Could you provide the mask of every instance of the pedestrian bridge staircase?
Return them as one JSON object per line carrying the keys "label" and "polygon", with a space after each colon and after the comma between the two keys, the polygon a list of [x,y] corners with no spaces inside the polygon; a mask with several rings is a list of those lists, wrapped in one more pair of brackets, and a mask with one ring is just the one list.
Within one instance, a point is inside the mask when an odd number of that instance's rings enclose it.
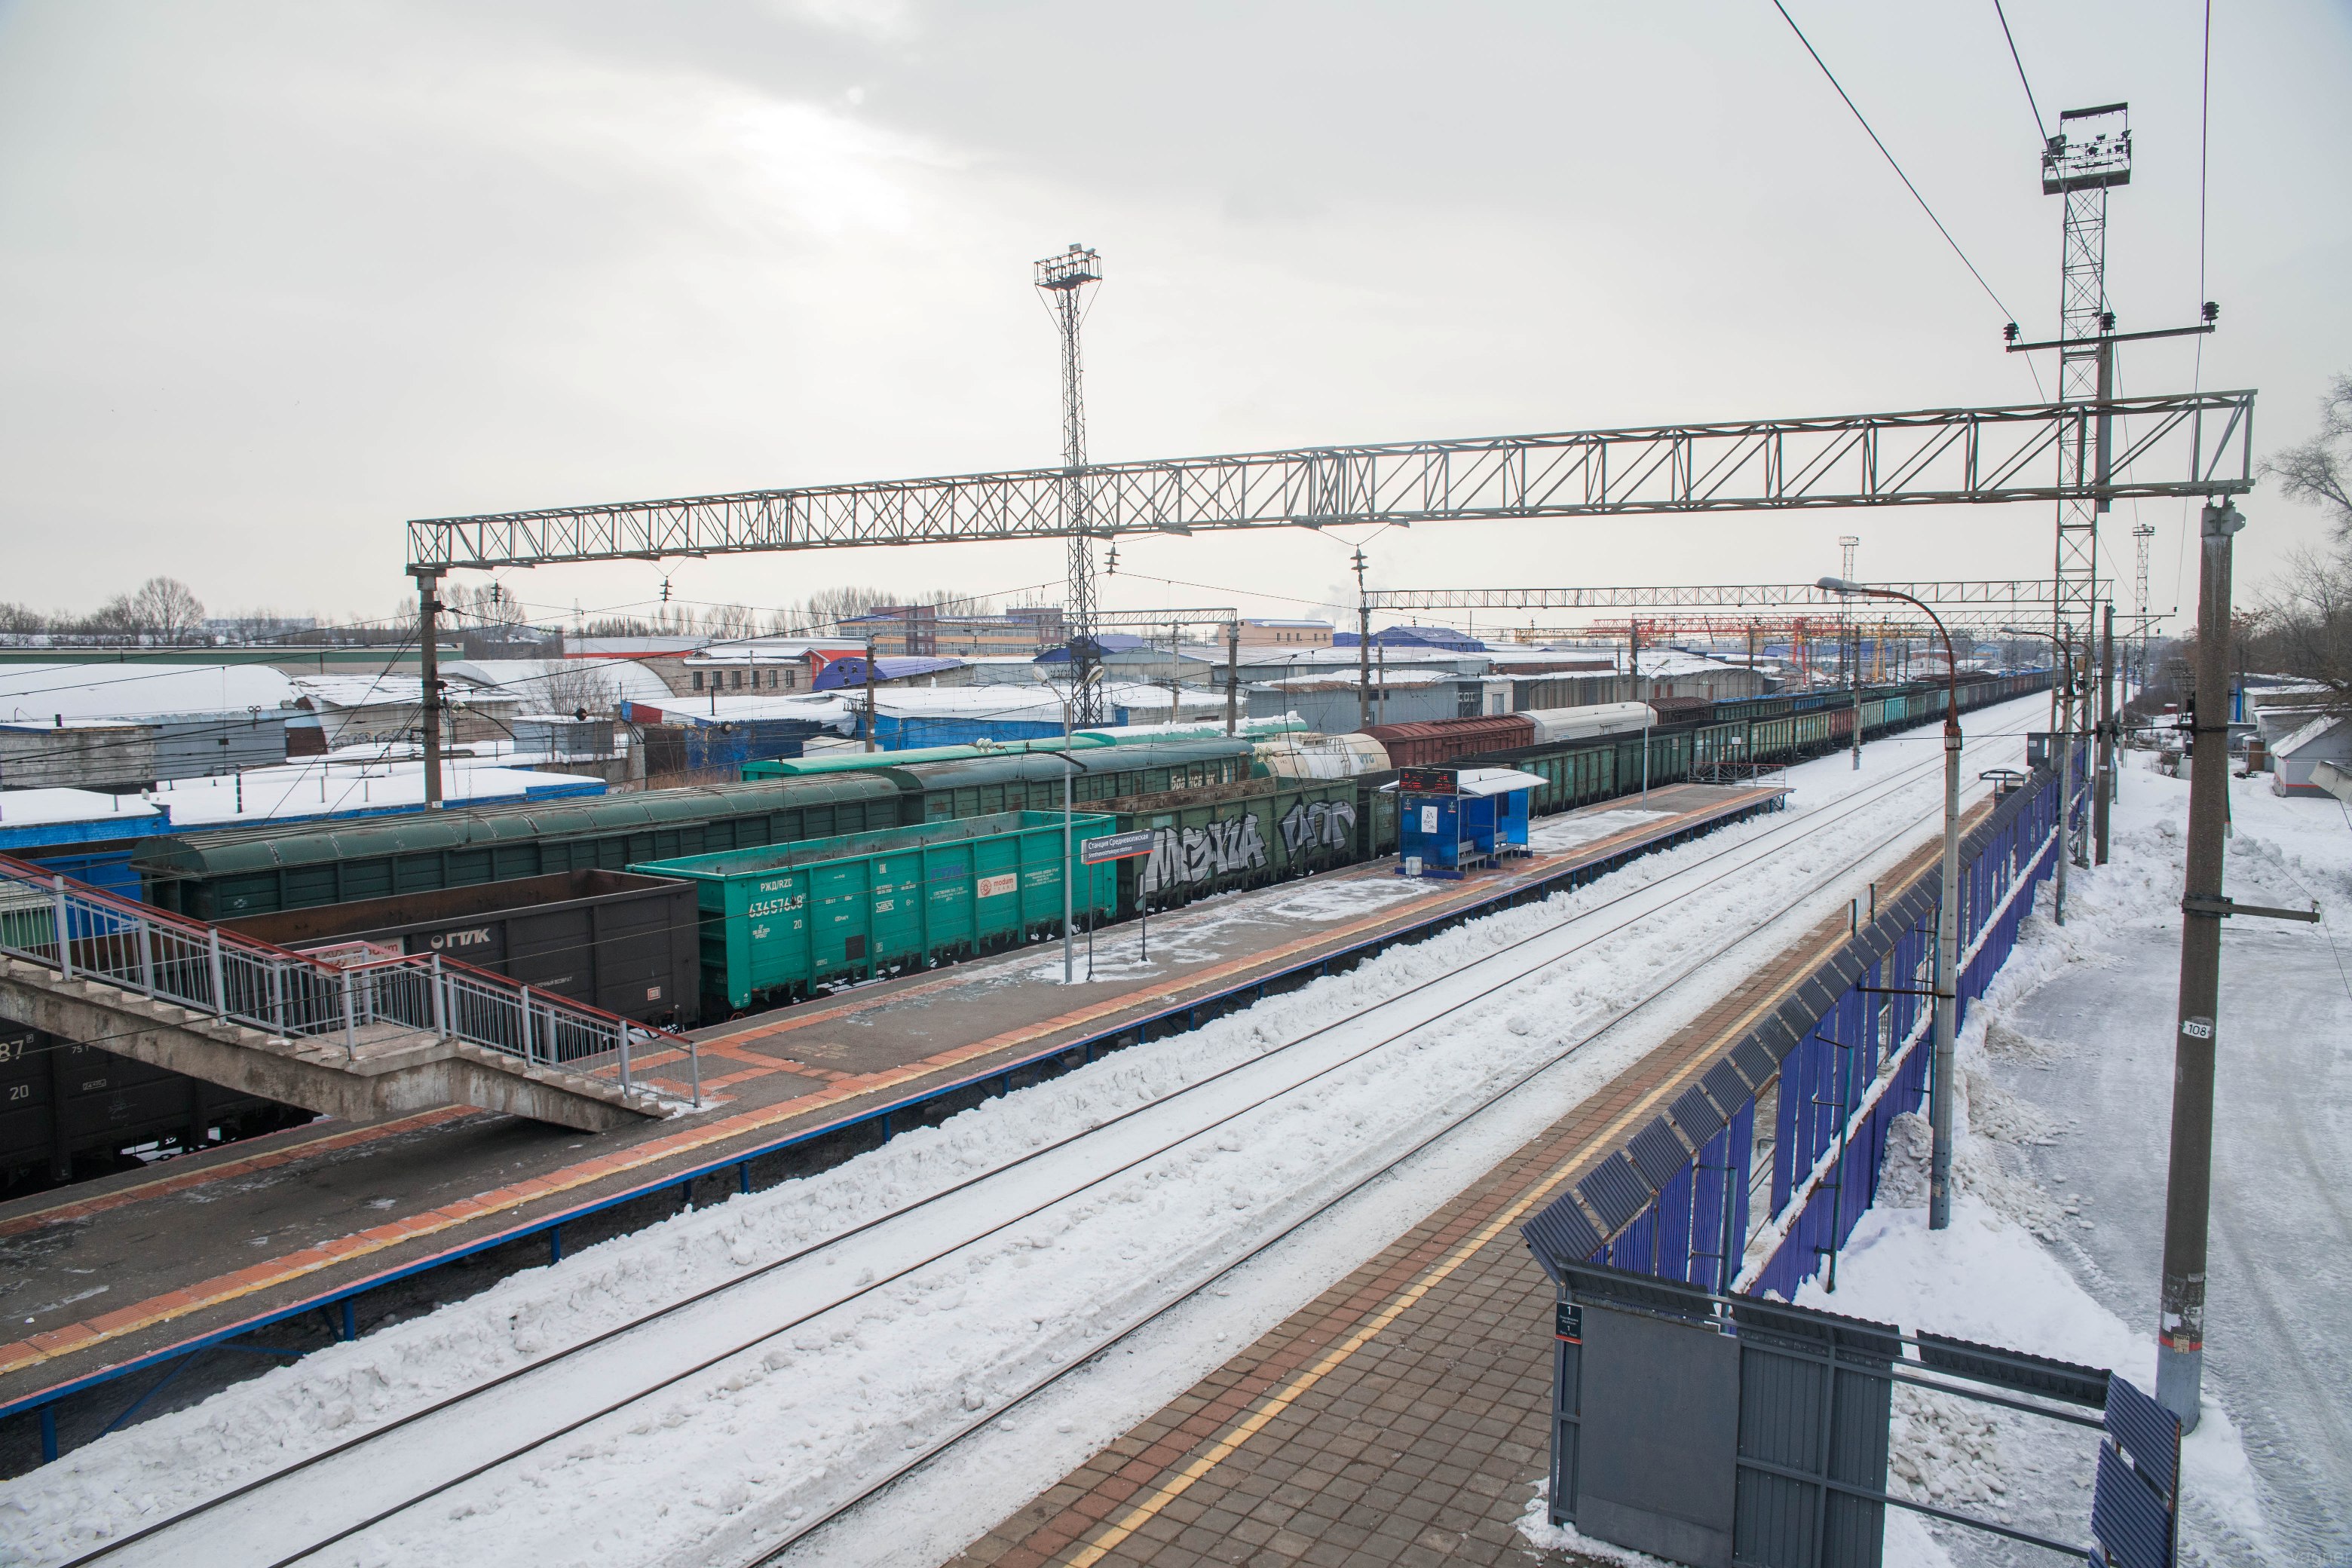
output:
{"label": "pedestrian bridge staircase", "polygon": [[0,855],[0,1017],[243,1092],[350,1120],[364,1120],[462,1103],[583,1131],[604,1131],[673,1113],[685,1100],[646,1079],[647,1069],[686,1066],[698,1101],[698,1059],[692,1041],[439,955],[412,955],[362,942],[297,953],[115,896]]}

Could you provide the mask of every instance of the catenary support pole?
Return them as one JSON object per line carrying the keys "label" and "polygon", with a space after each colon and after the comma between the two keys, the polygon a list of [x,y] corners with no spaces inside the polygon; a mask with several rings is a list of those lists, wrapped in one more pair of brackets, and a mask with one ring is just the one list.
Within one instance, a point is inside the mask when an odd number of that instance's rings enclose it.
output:
{"label": "catenary support pole", "polygon": [[1075,984],[1075,948],[1072,924],[1074,916],[1073,862],[1073,794],[1072,778],[1076,764],[1070,754],[1073,716],[1072,706],[1078,694],[1074,685],[1070,698],[1064,702],[1064,746],[1062,750],[1064,811],[1062,884],[1064,894],[1064,917],[1061,932],[1066,984]]}
{"label": "catenary support pole", "polygon": [[2202,509],[2200,590],[2190,765],[2191,782],[2176,1038],[2176,1055],[2158,1344],[2158,1401],[2179,1418],[2184,1431],[2194,1430],[2200,1416],[2206,1290],[2219,976],[2228,780],[2228,668],[2233,537],[2245,521],[2227,499]]}
{"label": "catenary support pole", "polygon": [[2063,727],[2057,737],[2059,747],[2059,856],[2055,868],[2053,914],[2055,925],[2065,925],[2069,867],[2074,858],[2073,807],[2075,741],[2072,721],[2078,710],[2074,689],[2076,679],[2072,639],[2063,627],[2058,643],[2061,657],[2062,682],[2066,695],[2057,710]]}
{"label": "catenary support pole", "polygon": [[2116,764],[2115,693],[2114,605],[2110,602],[2105,608],[2099,668],[2100,711],[2097,731],[2096,792],[2094,802],[2095,858],[2097,865],[2105,865],[2109,859],[2111,804],[2114,797]]}
{"label": "catenary support pole", "polygon": [[1236,620],[1227,625],[1228,658],[1225,700],[1225,726],[1228,738],[1237,733],[1238,705],[1238,653],[1240,643],[1240,622]]}
{"label": "catenary support pole", "polygon": [[418,584],[421,695],[421,723],[423,733],[424,805],[428,810],[440,807],[444,802],[441,733],[443,703],[437,669],[437,615],[441,605],[437,598],[438,570],[411,567]]}
{"label": "catenary support pole", "polygon": [[877,749],[877,727],[876,649],[874,641],[869,638],[866,646],[865,674],[865,710],[866,752],[872,752]]}

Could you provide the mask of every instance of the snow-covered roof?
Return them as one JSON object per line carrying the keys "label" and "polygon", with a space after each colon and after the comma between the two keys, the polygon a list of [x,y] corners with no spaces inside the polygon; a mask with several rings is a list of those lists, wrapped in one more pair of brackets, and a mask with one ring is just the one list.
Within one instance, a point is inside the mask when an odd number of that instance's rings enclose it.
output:
{"label": "snow-covered roof", "polygon": [[169,826],[168,812],[139,797],[69,788],[32,788],[0,791],[0,829],[27,826],[104,820],[122,823],[125,837],[162,830]]}
{"label": "snow-covered roof", "polygon": [[[1549,782],[1541,775],[1521,770],[1500,768],[1459,769],[1455,776],[1456,794],[1476,796],[1490,796],[1542,786]],[[1392,782],[1380,785],[1381,791],[1393,793],[1400,789],[1399,782]]]}
{"label": "snow-covered roof", "polygon": [[618,700],[650,701],[656,705],[677,700],[660,677],[644,665],[632,661],[491,659],[445,661],[439,667],[444,676],[470,682],[477,687],[504,692],[541,709],[556,707],[551,689],[556,681],[589,680],[602,683]]}
{"label": "snow-covered roof", "polygon": [[2336,714],[2325,714],[2312,719],[2269,748],[2275,756],[2291,757],[2305,747],[2326,736],[2347,721],[2346,716]]}
{"label": "snow-covered roof", "polygon": [[165,716],[214,714],[258,708],[270,712],[293,702],[295,692],[287,674],[260,664],[150,663],[142,661],[109,664],[37,663],[0,666],[0,721],[52,721],[59,714],[68,719],[149,719]]}
{"label": "snow-covered roof", "polygon": [[[289,679],[299,697],[308,699],[315,708],[354,709],[375,706],[418,707],[422,701],[423,684],[421,675],[383,672],[360,674],[295,675]],[[449,683],[446,694],[451,703],[463,706],[487,706],[519,702],[520,695],[486,688],[471,688]]]}
{"label": "snow-covered roof", "polygon": [[[1360,683],[1352,673],[1344,676],[1334,671],[1284,677],[1250,684],[1253,689],[1292,692],[1336,689],[1355,689]],[[1388,668],[1384,671],[1375,668],[1370,684],[1376,689],[1433,686],[1472,677],[1460,677],[1450,671]]]}

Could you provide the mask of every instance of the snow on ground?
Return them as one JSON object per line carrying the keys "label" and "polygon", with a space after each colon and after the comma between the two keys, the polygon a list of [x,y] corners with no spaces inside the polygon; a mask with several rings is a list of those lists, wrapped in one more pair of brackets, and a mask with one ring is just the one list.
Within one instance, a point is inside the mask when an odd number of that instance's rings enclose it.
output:
{"label": "snow on ground", "polygon": [[[551,1407],[592,1408],[647,1366],[687,1363],[807,1313],[805,1322],[618,1415],[320,1554],[317,1562],[368,1563],[475,1558],[509,1563],[732,1561],[1089,1349],[1111,1324],[1142,1316],[1370,1173],[1794,898],[1785,919],[1391,1176],[1381,1179],[900,1488],[889,1501],[803,1542],[803,1562],[893,1563],[941,1558],[1325,1288],[1702,1009],[1748,961],[1843,901],[1845,887],[1901,857],[1937,809],[1933,730],[1871,749],[1859,773],[1841,756],[1793,771],[1799,808],[1675,847],[1576,892],[1475,922],[1211,1025],[980,1107],[826,1173],[698,1211],[504,1280],[478,1296],[234,1386],[200,1405],[120,1432],[0,1489],[0,1561],[52,1563],[300,1457],[862,1223],[897,1215],[872,1232],[772,1273],[468,1410],[458,1432],[423,1423],[345,1468],[319,1467],[309,1508],[332,1510],[447,1469],[453,1450],[535,1430]],[[1811,813],[1916,763],[1916,776],[1837,828],[1769,855],[1668,915],[1596,933],[1665,900],[1665,879],[1734,847],[1788,839]],[[1350,1051],[1363,1058],[1025,1219],[1006,1220],[1070,1185],[1069,1170],[1108,1170]],[[2044,711],[2032,699],[1973,719],[1969,770],[2015,763],[2020,732]],[[1135,1119],[909,1215],[908,1205],[1140,1106]],[[1564,960],[1491,996],[1462,1005],[1492,973],[1552,952]],[[980,1236],[943,1261],[889,1278],[940,1242]],[[1630,894],[1632,903],[1563,931],[1563,919]],[[1173,1092],[1229,1067],[1232,1078],[1169,1104]],[[258,1550],[232,1519],[221,1550]],[[1843,865],[1884,836],[1894,840],[1851,873]]]}
{"label": "snow on ground", "polygon": [[[1925,1228],[1925,1124],[1901,1128],[1911,1159],[1892,1154],[1880,1201],[1840,1258],[1834,1295],[1817,1278],[1799,1297],[1805,1304],[2110,1368],[2152,1391],[2188,784],[2138,769],[2128,752],[2109,866],[2071,872],[2067,925],[2052,924],[2048,889],[2004,971],[1961,1035],[1955,1225],[1940,1235]],[[2336,1180],[2351,1151],[2344,1093],[2352,999],[2330,931],[2238,919],[2226,928],[2205,1415],[2184,1445],[2183,1562],[2197,1563],[2344,1563],[2352,1545],[2352,1443],[2346,1440],[2352,1356],[2321,1312],[2352,1283],[2352,1237]],[[2065,1540],[2086,1541],[2095,1435],[1957,1399],[1898,1389],[1893,1464],[1897,1489]],[[2352,822],[2334,800],[2279,799],[2260,780],[2233,782],[2229,887],[2249,902],[2352,901]],[[2045,1555],[1897,1511],[1889,1515],[1889,1566],[2032,1563]]]}

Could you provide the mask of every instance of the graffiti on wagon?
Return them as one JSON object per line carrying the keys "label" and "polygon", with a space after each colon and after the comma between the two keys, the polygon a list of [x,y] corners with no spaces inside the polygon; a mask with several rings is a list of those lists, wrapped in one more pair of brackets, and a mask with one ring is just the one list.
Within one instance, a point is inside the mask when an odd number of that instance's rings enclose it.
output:
{"label": "graffiti on wagon", "polygon": [[1357,818],[1355,805],[1349,802],[1300,802],[1294,805],[1278,824],[1288,852],[1293,856],[1317,848],[1346,848],[1350,845]]}
{"label": "graffiti on wagon", "polygon": [[1262,868],[1268,864],[1268,852],[1255,812],[1195,827],[1157,829],[1152,854],[1145,865],[1142,887],[1147,893],[1167,886],[1202,882],[1223,875]]}

